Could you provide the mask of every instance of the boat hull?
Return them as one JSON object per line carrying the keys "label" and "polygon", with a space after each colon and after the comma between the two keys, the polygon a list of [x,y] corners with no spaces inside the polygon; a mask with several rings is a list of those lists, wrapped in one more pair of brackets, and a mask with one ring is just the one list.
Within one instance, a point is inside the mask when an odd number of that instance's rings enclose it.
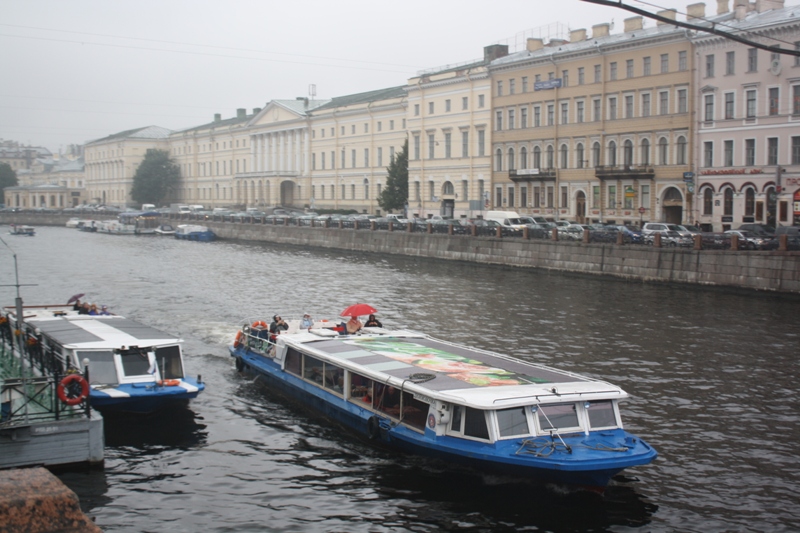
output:
{"label": "boat hull", "polygon": [[[395,423],[384,415],[357,405],[286,372],[270,359],[243,347],[229,347],[231,356],[237,359],[238,370],[258,376],[273,391],[304,404],[316,413],[347,427],[368,439],[411,454],[425,456],[481,469],[494,473],[546,484],[550,483],[602,492],[613,476],[626,468],[651,462],[657,455],[656,451],[643,441],[620,429],[611,430],[589,438],[582,434],[564,437],[562,441],[544,437],[535,439],[541,449],[538,453],[520,452],[525,447],[521,439],[504,440],[489,444],[446,436],[438,436],[428,427],[423,433]],[[625,451],[588,450],[587,443],[599,439],[608,444],[616,443],[620,450],[623,442]],[[619,457],[609,460],[608,453],[617,453]],[[571,451],[567,452],[562,442],[570,447]]]}
{"label": "boat hull", "polygon": [[159,386],[153,383],[144,383],[130,384],[91,390],[90,395],[90,403],[93,408],[105,414],[117,412],[123,413],[149,414],[162,409],[178,405],[184,405],[196,397],[206,386],[189,378],[183,378],[178,385],[170,386]]}

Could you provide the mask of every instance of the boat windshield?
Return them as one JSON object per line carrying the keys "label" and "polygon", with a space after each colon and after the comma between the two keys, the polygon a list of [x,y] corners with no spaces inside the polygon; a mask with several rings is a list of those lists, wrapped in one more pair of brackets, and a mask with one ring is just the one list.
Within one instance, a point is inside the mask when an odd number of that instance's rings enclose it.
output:
{"label": "boat windshield", "polygon": [[525,436],[530,435],[530,431],[525,406],[499,410],[496,412],[498,421],[499,433],[501,438],[519,436]]}
{"label": "boat windshield", "polygon": [[592,429],[606,428],[618,426],[617,420],[612,401],[608,400],[603,401],[592,401],[587,403],[588,412],[590,425]]}
{"label": "boat windshield", "polygon": [[89,373],[91,384],[116,385],[120,383],[117,375],[113,351],[109,350],[103,350],[101,351],[80,351],[76,352],[77,359],[81,365],[85,358],[89,360]]}
{"label": "boat windshield", "polygon": [[142,349],[135,348],[119,352],[122,364],[123,372],[126,377],[147,375],[151,365],[148,359],[146,350]]}
{"label": "boat windshield", "polygon": [[544,431],[557,430],[561,431],[566,430],[580,430],[580,426],[577,413],[576,404],[570,403],[568,404],[543,405],[538,408],[537,413],[540,428]]}
{"label": "boat windshield", "polygon": [[156,361],[161,374],[161,379],[181,379],[185,376],[182,364],[180,346],[176,345],[170,346],[160,347],[155,349],[156,357]]}

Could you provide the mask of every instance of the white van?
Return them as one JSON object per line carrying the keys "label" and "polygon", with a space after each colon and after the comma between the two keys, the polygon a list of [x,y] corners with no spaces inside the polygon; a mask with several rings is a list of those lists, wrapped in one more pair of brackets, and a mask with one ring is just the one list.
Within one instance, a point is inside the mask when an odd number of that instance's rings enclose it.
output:
{"label": "white van", "polygon": [[484,217],[485,220],[493,220],[506,227],[521,229],[525,227],[526,223],[516,211],[488,211]]}
{"label": "white van", "polygon": [[144,212],[151,211],[155,210],[155,204],[145,203],[141,205],[141,211]]}

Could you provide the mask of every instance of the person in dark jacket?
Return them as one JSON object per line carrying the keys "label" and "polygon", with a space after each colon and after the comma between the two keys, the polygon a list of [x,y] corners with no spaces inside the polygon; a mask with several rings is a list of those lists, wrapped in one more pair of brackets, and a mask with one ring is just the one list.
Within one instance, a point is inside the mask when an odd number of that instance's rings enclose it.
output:
{"label": "person in dark jacket", "polygon": [[383,327],[381,321],[377,320],[374,314],[370,314],[366,323],[363,327]]}

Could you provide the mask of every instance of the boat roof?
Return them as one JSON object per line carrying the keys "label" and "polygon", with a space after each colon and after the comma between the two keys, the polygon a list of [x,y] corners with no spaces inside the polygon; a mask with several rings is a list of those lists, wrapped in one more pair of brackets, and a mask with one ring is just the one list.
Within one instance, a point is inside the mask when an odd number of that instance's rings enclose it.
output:
{"label": "boat roof", "polygon": [[391,331],[380,328],[364,328],[380,330],[357,336],[330,336],[317,330],[278,337],[288,344],[302,344],[305,352],[312,352],[351,371],[360,372],[369,377],[420,392],[424,391],[440,399],[457,398],[465,403],[483,407],[512,406],[542,402],[575,401],[580,398],[595,399],[604,396],[618,398],[628,397],[623,390],[609,383],[566,371],[524,361],[501,354],[456,344],[411,331]]}
{"label": "boat roof", "polygon": [[145,347],[182,343],[182,339],[170,335],[154,328],[118,315],[81,315],[72,311],[44,310],[30,310],[26,308],[23,312],[25,323],[36,328],[44,335],[67,349],[115,349],[134,346]]}

